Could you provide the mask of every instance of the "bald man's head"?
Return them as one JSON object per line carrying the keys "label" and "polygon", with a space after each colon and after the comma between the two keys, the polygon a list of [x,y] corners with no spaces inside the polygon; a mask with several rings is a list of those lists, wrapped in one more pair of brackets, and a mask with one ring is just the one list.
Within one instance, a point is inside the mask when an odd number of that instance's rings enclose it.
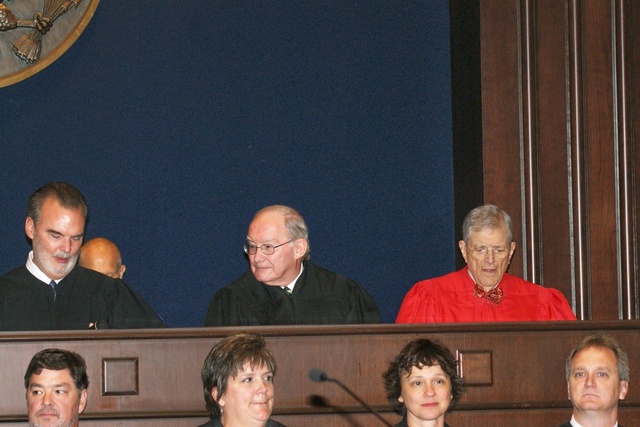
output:
{"label": "bald man's head", "polygon": [[109,240],[104,238],[95,238],[88,241],[81,247],[78,263],[82,267],[97,271],[110,277],[122,279],[127,267],[122,264],[121,253],[115,244]]}

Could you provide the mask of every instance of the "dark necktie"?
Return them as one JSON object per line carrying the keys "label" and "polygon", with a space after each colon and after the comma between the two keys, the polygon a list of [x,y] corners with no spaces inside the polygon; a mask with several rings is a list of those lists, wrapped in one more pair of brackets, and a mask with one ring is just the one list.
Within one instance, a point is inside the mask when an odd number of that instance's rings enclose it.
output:
{"label": "dark necktie", "polygon": [[485,297],[487,303],[491,303],[496,306],[498,306],[502,300],[503,296],[503,291],[501,287],[497,286],[490,291],[485,293],[484,289],[477,284],[475,284],[474,291],[474,296],[481,299],[481,298]]}
{"label": "dark necktie", "polygon": [[56,295],[57,297],[55,288],[56,287],[56,283],[53,279],[49,284],[53,290],[54,300],[55,301],[56,299]]}
{"label": "dark necktie", "polygon": [[292,290],[288,287],[284,287],[283,289],[287,295],[287,296],[291,296],[292,292]]}

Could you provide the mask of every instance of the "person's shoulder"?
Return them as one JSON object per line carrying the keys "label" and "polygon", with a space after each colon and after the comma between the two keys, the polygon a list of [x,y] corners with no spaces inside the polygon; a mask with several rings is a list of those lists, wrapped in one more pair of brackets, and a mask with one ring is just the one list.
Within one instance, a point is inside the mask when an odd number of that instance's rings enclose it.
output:
{"label": "person's shoulder", "polygon": [[94,270],[88,269],[77,264],[74,267],[65,278],[77,276],[78,277],[89,278],[95,281],[103,281],[108,283],[111,282],[115,283],[117,280],[98,272]]}
{"label": "person's shoulder", "polygon": [[272,419],[269,419],[267,422],[266,427],[286,427],[285,425],[276,421]]}
{"label": "person's shoulder", "polygon": [[29,272],[25,266],[21,266],[1,276],[0,277],[0,298],[3,299],[7,298],[12,299],[29,299],[39,292],[43,292],[43,288],[47,288],[43,283]]}
{"label": "person's shoulder", "polygon": [[548,294],[550,289],[516,276],[505,273],[501,282],[501,285],[505,291],[508,290],[510,294],[514,295],[527,296],[534,297],[532,296],[544,297]]}
{"label": "person's shoulder", "polygon": [[64,281],[76,283],[81,283],[85,285],[89,285],[105,289],[111,289],[116,290],[120,286],[126,286],[123,281],[119,279],[115,279],[93,270],[85,268],[77,264],[75,266],[63,280]]}
{"label": "person's shoulder", "polygon": [[220,290],[234,291],[243,289],[248,290],[254,288],[260,284],[253,274],[250,269],[238,278],[233,281],[222,288]]}
{"label": "person's shoulder", "polygon": [[321,281],[334,282],[337,280],[340,280],[357,286],[361,286],[355,280],[343,274],[338,273],[328,269],[324,267],[314,263],[308,260],[304,264],[307,275],[312,275],[316,277]]}
{"label": "person's shoulder", "polygon": [[27,269],[25,265],[16,268],[0,276],[0,281],[12,281],[19,280],[27,276],[26,275],[32,276]]}
{"label": "person's shoulder", "polygon": [[503,281],[508,281],[508,282],[520,285],[527,286],[540,286],[532,282],[526,280],[522,278],[508,273],[504,273],[503,276]]}
{"label": "person's shoulder", "polygon": [[217,427],[221,425],[217,420],[211,419],[213,420],[210,420],[206,423],[199,426],[197,427]]}
{"label": "person's shoulder", "polygon": [[446,287],[452,290],[452,286],[463,282],[465,277],[469,277],[466,272],[466,268],[452,272],[443,275],[421,280],[417,282],[414,286],[414,288],[435,289],[435,288]]}
{"label": "person's shoulder", "polygon": [[242,276],[221,288],[216,292],[212,300],[227,300],[231,299],[235,300],[240,299],[250,300],[258,297],[264,295],[264,284],[256,280],[251,270],[247,270]]}
{"label": "person's shoulder", "polygon": [[121,279],[113,278],[93,270],[82,267],[77,265],[63,278],[59,284],[79,294],[91,294],[96,295],[101,294],[106,300],[123,298],[126,299],[135,299],[140,298],[136,290]]}
{"label": "person's shoulder", "polygon": [[551,297],[562,293],[558,290],[551,287],[546,287],[526,280],[522,278],[505,273],[503,276],[503,284],[512,287],[512,290],[520,293],[524,293],[528,295],[537,294],[541,297]]}
{"label": "person's shoulder", "polygon": [[335,290],[336,286],[341,289],[347,291],[351,290],[352,291],[364,290],[364,287],[355,280],[345,275],[334,272],[326,268],[313,263],[310,261],[305,261],[305,273],[308,281],[310,280],[316,282],[326,289],[331,289]]}
{"label": "person's shoulder", "polygon": [[[308,274],[311,273],[322,276],[329,276],[333,277],[338,276],[338,274],[326,268],[321,266],[314,263],[309,260],[304,262],[304,266]],[[347,276],[342,276],[345,277]]]}
{"label": "person's shoulder", "polygon": [[26,293],[30,293],[33,288],[39,286],[42,282],[30,273],[26,267],[27,266],[22,266],[3,274],[5,275],[0,276],[0,291],[3,295],[12,294],[12,295]]}

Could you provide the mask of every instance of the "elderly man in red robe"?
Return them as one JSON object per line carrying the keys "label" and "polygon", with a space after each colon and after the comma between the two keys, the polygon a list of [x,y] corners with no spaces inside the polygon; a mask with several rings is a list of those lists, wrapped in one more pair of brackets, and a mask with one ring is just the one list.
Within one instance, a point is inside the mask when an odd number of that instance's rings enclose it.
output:
{"label": "elderly man in red robe", "polygon": [[440,277],[417,282],[405,296],[395,323],[477,322],[498,321],[527,321],[576,320],[575,315],[562,293],[556,289],[544,287],[505,273],[517,245],[513,241],[512,224],[510,216],[503,210],[493,205],[483,205],[471,211],[463,222],[463,239],[458,244],[467,265],[461,270]]}

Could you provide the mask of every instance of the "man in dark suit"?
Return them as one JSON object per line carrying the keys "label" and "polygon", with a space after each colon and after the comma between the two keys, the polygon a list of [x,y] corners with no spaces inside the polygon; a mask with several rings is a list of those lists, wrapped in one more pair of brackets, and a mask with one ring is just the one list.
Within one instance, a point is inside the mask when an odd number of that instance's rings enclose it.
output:
{"label": "man in dark suit", "polygon": [[618,424],[618,402],[627,396],[629,381],[629,361],[627,355],[612,337],[602,334],[596,334],[584,338],[571,352],[566,363],[566,372],[568,396],[573,406],[573,413],[570,422],[564,423],[559,427],[623,427]]}

